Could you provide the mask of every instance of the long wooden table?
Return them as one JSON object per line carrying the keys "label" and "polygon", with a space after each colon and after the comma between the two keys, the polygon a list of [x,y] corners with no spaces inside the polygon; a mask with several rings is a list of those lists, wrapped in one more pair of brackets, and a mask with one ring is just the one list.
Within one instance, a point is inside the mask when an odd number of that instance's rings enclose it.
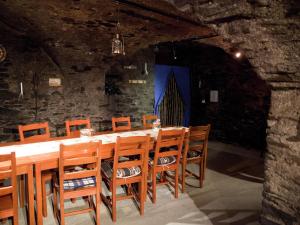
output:
{"label": "long wooden table", "polygon": [[[34,198],[33,165],[34,165],[35,172],[36,194],[36,200],[37,222],[38,225],[43,225],[42,206],[42,185],[41,178],[42,172],[47,170],[54,169],[58,169],[59,149],[57,151],[39,154],[32,155],[24,157],[17,157],[17,174],[20,175],[24,174],[28,175],[28,180],[27,184],[28,190],[28,197],[29,219],[29,224],[32,225],[34,224]],[[111,158],[113,155],[114,142],[102,144],[101,154],[101,158],[104,159]],[[67,141],[76,138],[64,137],[56,137],[44,142],[38,142],[44,146],[48,143],[55,141]],[[15,145],[26,145],[26,143],[14,142],[8,143],[0,143],[0,155],[1,153],[1,147],[5,147],[9,146],[13,147]],[[142,131],[142,129],[138,130],[137,129],[127,132],[121,132],[120,134],[131,133],[133,134],[128,136],[138,135],[134,131]],[[113,132],[102,132],[100,133],[96,133],[94,137],[101,135],[109,135]],[[88,141],[87,139],[82,142]],[[34,144],[32,143],[27,143],[28,144]],[[119,135],[115,133],[114,135]]]}

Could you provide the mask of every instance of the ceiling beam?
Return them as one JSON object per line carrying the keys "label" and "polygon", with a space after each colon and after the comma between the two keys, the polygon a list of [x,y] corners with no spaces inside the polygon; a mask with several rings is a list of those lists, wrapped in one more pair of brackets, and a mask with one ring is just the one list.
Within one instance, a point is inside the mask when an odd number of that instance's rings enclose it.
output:
{"label": "ceiling beam", "polygon": [[131,0],[112,0],[118,3],[124,4],[128,6],[142,10],[153,13],[158,14],[158,15],[173,19],[174,20],[179,21],[195,26],[204,26],[204,24],[190,18],[185,17],[181,15],[173,14],[175,13],[166,12],[160,9],[156,8],[140,3],[135,2]]}

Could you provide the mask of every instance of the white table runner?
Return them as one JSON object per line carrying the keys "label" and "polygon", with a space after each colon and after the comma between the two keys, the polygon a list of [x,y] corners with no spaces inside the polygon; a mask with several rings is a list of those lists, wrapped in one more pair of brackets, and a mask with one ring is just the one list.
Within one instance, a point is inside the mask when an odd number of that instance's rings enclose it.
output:
{"label": "white table runner", "polygon": [[[0,154],[8,154],[12,152],[16,152],[16,157],[25,157],[54,152],[58,152],[60,148],[60,144],[70,145],[75,144],[88,142],[93,141],[99,141],[101,140],[103,144],[115,143],[117,136],[123,137],[136,136],[145,136],[149,134],[152,137],[156,139],[158,134],[158,130],[148,129],[149,130],[144,130],[132,131],[117,133],[105,134],[93,136],[92,137],[76,138],[61,140],[34,143],[15,145],[0,147]],[[170,127],[166,128],[161,129],[163,130],[177,129],[181,129],[184,127]]]}

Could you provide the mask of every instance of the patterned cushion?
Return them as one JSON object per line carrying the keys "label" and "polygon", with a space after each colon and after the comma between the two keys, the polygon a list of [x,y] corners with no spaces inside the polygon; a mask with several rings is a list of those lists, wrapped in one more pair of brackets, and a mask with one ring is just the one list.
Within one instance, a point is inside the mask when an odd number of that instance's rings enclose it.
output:
{"label": "patterned cushion", "polygon": [[96,182],[96,178],[94,177],[86,177],[88,178],[77,179],[65,180],[63,186],[64,186],[64,190],[72,190],[84,187],[95,186]]}
{"label": "patterned cushion", "polygon": [[[172,164],[176,162],[176,157],[174,156],[169,156],[165,157],[159,157],[158,160],[157,165],[160,166],[164,166]],[[150,159],[150,165],[153,165],[153,159]]]}
{"label": "patterned cushion", "polygon": [[193,151],[191,150],[187,152],[187,157],[190,158],[194,158],[198,157],[202,155],[202,153],[198,151]]}
{"label": "patterned cushion", "polygon": [[[119,178],[127,178],[139,175],[141,172],[141,168],[138,166],[134,167],[126,168],[119,169],[118,168],[116,177]],[[101,166],[103,171],[107,177],[111,178],[112,177],[113,169],[113,161],[104,161]]]}

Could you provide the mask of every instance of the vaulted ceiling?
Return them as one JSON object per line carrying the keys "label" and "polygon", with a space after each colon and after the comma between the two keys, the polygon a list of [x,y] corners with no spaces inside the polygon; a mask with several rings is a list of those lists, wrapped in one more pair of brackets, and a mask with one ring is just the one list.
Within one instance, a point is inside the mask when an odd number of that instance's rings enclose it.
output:
{"label": "vaulted ceiling", "polygon": [[[218,35],[213,30],[202,24],[194,18],[175,9],[173,5],[163,1],[153,0],[91,0],[87,1],[75,0],[25,0],[17,0],[13,1],[0,1],[0,24],[9,32],[14,32],[16,35],[25,36],[42,47],[55,61],[62,63],[66,59],[75,58],[81,58],[85,55],[92,57],[93,54],[99,58],[109,56],[111,49],[111,40],[115,31],[115,26],[119,17],[121,25],[121,30],[125,38],[125,42],[127,54],[133,53],[138,49],[160,42],[187,39],[218,38]],[[64,53],[57,54],[59,51]]]}

